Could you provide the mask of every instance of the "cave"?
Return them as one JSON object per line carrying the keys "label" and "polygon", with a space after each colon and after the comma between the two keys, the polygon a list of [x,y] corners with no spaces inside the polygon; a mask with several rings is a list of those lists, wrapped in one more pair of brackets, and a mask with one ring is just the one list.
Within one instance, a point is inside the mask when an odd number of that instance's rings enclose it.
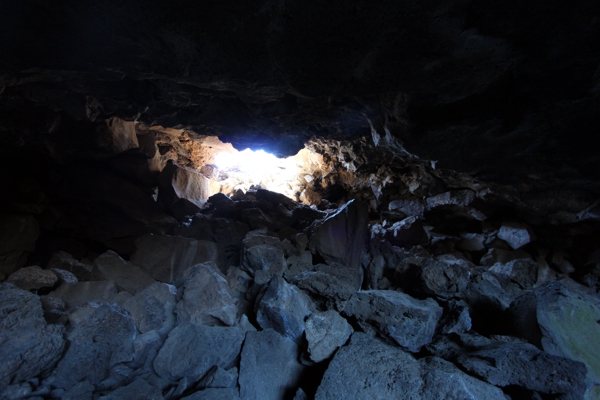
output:
{"label": "cave", "polygon": [[0,5],[0,399],[265,399],[600,399],[600,2],[587,0],[533,2],[488,0],[297,2],[262,0],[247,2],[21,0]]}

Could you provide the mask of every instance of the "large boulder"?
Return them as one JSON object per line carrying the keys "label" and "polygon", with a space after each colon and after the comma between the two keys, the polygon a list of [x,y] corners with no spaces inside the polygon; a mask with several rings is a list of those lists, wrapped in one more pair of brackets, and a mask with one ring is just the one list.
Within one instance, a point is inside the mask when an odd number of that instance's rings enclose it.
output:
{"label": "large boulder", "polygon": [[112,300],[114,296],[118,294],[118,289],[114,281],[87,281],[89,282],[68,283],[64,283],[57,289],[49,294],[48,296],[57,298],[63,301],[68,309],[71,309],[91,301],[100,302],[107,302]]}
{"label": "large boulder", "polygon": [[6,281],[7,282],[13,284],[18,287],[25,290],[35,290],[43,288],[52,288],[57,283],[58,279],[57,274],[50,270],[43,270],[37,266],[31,266],[22,268],[11,274]]}
{"label": "large boulder", "polygon": [[286,397],[287,393],[293,393],[298,386],[304,367],[297,361],[299,354],[299,349],[294,341],[279,334],[270,329],[257,332],[248,332],[244,344],[241,355],[239,381],[241,398],[248,399],[278,400]]}
{"label": "large boulder", "polygon": [[186,323],[175,328],[171,331],[165,343],[159,352],[153,363],[156,373],[160,376],[171,381],[176,381],[184,377],[191,381],[197,381],[209,371],[215,365],[226,369],[232,366],[235,359],[239,355],[244,337],[244,330],[232,327],[213,327]]}
{"label": "large boulder", "polygon": [[210,180],[203,175],[191,169],[176,165],[170,161],[162,171],[159,177],[159,188],[157,201],[165,211],[177,218],[193,214],[201,207],[205,204],[210,195]]}
{"label": "large boulder", "polygon": [[361,257],[367,242],[368,209],[367,204],[356,200],[352,200],[339,209],[338,211],[324,220],[316,221],[311,228],[312,234],[309,241],[308,248],[313,254],[317,254],[324,258],[327,263],[338,263],[361,272]]}
{"label": "large boulder", "polygon": [[143,269],[156,280],[167,283],[173,283],[179,273],[192,266],[201,263],[209,261],[215,262],[218,266],[220,262],[219,250],[216,243],[208,241],[191,239],[178,236],[167,236],[145,235],[135,240],[136,250],[131,259],[132,263],[139,266]]}
{"label": "large boulder", "polygon": [[61,355],[65,344],[62,335],[62,328],[55,325],[47,325],[43,315],[42,306],[38,296],[7,283],[0,283],[0,394],[10,384],[17,384],[36,377],[41,373],[51,370],[59,359]]}
{"label": "large boulder", "polygon": [[174,286],[160,282],[155,282],[123,303],[123,308],[129,312],[136,326],[141,333],[146,333],[154,330],[161,335],[164,336],[174,327],[176,318],[174,312],[177,301],[177,291]]}
{"label": "large boulder", "polygon": [[76,277],[78,281],[89,281],[91,277],[93,266],[80,262],[74,258],[69,253],[62,251],[53,254],[47,266],[48,269],[61,269],[67,271],[71,273]]}
{"label": "large boulder", "polygon": [[136,329],[131,317],[117,305],[104,303],[96,305],[96,310],[75,326],[68,336],[69,346],[65,354],[56,367],[51,378],[51,385],[68,390],[74,385],[83,379],[87,379],[91,384],[98,384],[108,376],[109,369],[117,364],[134,360],[134,348],[133,343],[136,336]]}
{"label": "large boulder", "polygon": [[237,308],[229,291],[228,281],[218,269],[214,263],[209,262],[198,264],[182,272],[176,281],[179,291],[179,301],[176,308],[178,324],[189,322],[193,324],[216,325],[233,325],[236,321]]}
{"label": "large boulder", "polygon": [[532,288],[536,282],[538,277],[538,263],[532,259],[526,258],[513,260],[504,264],[500,263],[496,263],[488,270],[498,275],[504,275],[510,278],[514,282],[518,284],[521,288],[526,289]]}
{"label": "large boulder", "polygon": [[306,271],[297,275],[292,278],[292,282],[305,291],[318,298],[324,299],[328,308],[334,307],[341,311],[345,302],[359,289],[360,276],[359,272],[355,270],[333,262],[331,265],[323,264],[319,264],[311,271]]}
{"label": "large boulder", "polygon": [[115,282],[119,289],[135,294],[154,283],[154,279],[139,267],[122,259],[118,254],[110,250],[95,258],[94,263],[94,268],[92,272],[92,281],[110,280]]}
{"label": "large boulder", "polygon": [[528,225],[518,222],[508,221],[503,223],[498,233],[498,238],[503,240],[509,244],[513,249],[518,249],[522,247],[535,240],[535,235],[532,229]]}
{"label": "large boulder", "polygon": [[305,327],[306,339],[308,343],[308,351],[311,359],[315,362],[320,362],[331,357],[337,348],[345,344],[348,339],[353,332],[352,326],[334,310],[329,310],[324,312],[315,312],[306,320]]}
{"label": "large boulder", "polygon": [[422,346],[430,343],[435,332],[436,325],[442,314],[442,309],[433,299],[419,300],[401,292],[382,290],[358,291],[348,302],[344,310],[345,314],[355,317],[367,330],[372,324],[378,331],[392,339],[400,345],[412,352],[418,352]]}
{"label": "large boulder", "polygon": [[439,260],[426,258],[420,263],[412,268],[412,273],[416,281],[414,282],[417,290],[427,294],[434,295],[444,298],[449,298],[461,292],[466,288],[469,281],[469,270],[466,262],[446,262],[442,259]]}
{"label": "large boulder", "polygon": [[343,347],[337,352],[324,375],[315,397],[316,400],[342,399],[405,399],[426,400],[434,398],[452,398],[456,399],[469,398],[502,400],[506,399],[501,390],[467,375],[451,364],[435,357],[424,358],[418,361],[401,349],[390,345],[363,333],[353,333],[349,344]]}
{"label": "large boulder", "polygon": [[39,224],[35,218],[29,215],[0,215],[0,279],[4,275],[8,275],[26,264],[28,254],[34,251],[36,242],[40,232]]}

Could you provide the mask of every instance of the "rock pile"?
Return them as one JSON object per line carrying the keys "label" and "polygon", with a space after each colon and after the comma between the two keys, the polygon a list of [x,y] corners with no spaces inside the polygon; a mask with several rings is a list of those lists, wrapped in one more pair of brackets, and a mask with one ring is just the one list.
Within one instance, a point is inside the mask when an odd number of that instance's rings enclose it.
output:
{"label": "rock pile", "polygon": [[[577,232],[562,232],[521,219],[474,189],[452,189],[423,198],[408,194],[389,201],[389,207],[376,215],[367,203],[355,199],[336,209],[303,206],[279,194],[258,188],[231,198],[221,194],[210,197],[193,216],[182,217],[172,235],[145,232],[134,239],[135,249],[126,259],[110,249],[89,262],[59,251],[43,267],[30,266],[13,271],[0,286],[0,391],[2,398],[127,399],[207,399],[474,398],[489,399],[522,398],[594,398],[600,391],[600,324],[600,303],[597,292],[598,264],[587,263],[585,275],[574,268],[565,243],[577,237]],[[11,258],[30,250],[27,238],[13,249]],[[30,229],[31,222],[24,219],[17,235]]]}

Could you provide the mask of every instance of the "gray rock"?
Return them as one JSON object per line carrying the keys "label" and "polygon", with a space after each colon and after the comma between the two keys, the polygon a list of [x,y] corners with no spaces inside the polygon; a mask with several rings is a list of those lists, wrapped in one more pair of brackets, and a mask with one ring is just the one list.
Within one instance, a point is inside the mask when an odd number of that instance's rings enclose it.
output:
{"label": "gray rock", "polygon": [[67,308],[66,307],[65,303],[60,299],[55,297],[49,296],[40,296],[40,300],[42,305],[43,310],[47,311],[54,310],[63,311]]}
{"label": "gray rock", "polygon": [[128,291],[134,295],[155,282],[154,279],[139,267],[122,259],[118,254],[110,250],[95,258],[93,267],[91,280],[95,281],[110,280],[115,282],[119,289]]}
{"label": "gray rock", "polygon": [[256,308],[256,319],[260,326],[264,329],[270,328],[298,342],[302,338],[305,328],[304,320],[311,312],[309,306],[309,297],[301,291],[295,286],[287,283],[282,277],[274,276],[257,299]]}
{"label": "gray rock", "polygon": [[18,384],[33,378],[43,372],[49,371],[54,366],[61,356],[64,346],[64,341],[62,335],[62,327],[54,325],[46,325],[43,315],[42,307],[38,296],[6,283],[0,283],[0,393],[11,383]]}
{"label": "gray rock", "polygon": [[328,264],[335,263],[339,263],[357,271],[361,272],[361,257],[367,242],[368,209],[367,204],[352,200],[324,220],[316,221],[311,228],[312,233],[308,245],[308,249],[314,254],[318,254],[324,258]]}
{"label": "gray rock", "polygon": [[233,400],[240,399],[239,392],[237,388],[208,388],[195,393],[189,396],[184,397],[180,400]]}
{"label": "gray rock", "polygon": [[[400,247],[410,247],[428,243],[429,239],[421,221],[416,216],[411,216],[395,223],[388,228],[381,228],[379,232],[376,236],[380,236],[391,243],[392,245]],[[374,232],[378,232],[376,229]]]}
{"label": "gray rock", "polygon": [[177,301],[177,291],[174,286],[160,282],[155,282],[123,303],[123,308],[129,312],[136,326],[141,333],[144,333],[155,330],[161,335],[164,336],[174,327],[176,318],[174,312]]}
{"label": "gray rock", "polygon": [[[176,218],[180,218],[186,215],[186,210],[193,214],[201,207],[205,204],[210,195],[210,180],[201,174],[193,170],[168,162],[158,178],[158,196],[157,200],[161,207]],[[194,207],[185,207],[189,201]]]}
{"label": "gray rock", "polygon": [[162,400],[163,397],[160,389],[149,384],[142,379],[138,378],[128,385],[123,387],[117,388],[108,395],[99,397],[99,400],[119,400],[123,399],[134,400]]}
{"label": "gray rock", "polygon": [[268,215],[264,213],[261,209],[257,208],[246,208],[241,213],[241,220],[250,226],[251,229],[260,229],[264,228],[271,229],[275,229],[277,225],[275,221]]}
{"label": "gray rock", "polygon": [[[152,363],[164,341],[163,337],[156,331],[153,330],[137,336],[133,342],[134,350],[134,360],[135,366],[142,366]],[[146,368],[152,372],[151,365],[148,366],[151,368]]]}
{"label": "gray rock", "polygon": [[57,268],[55,268],[49,269],[54,272],[58,279],[58,283],[60,284],[65,283],[77,283],[78,281],[77,277],[72,273],[66,270]]}
{"label": "gray rock", "polygon": [[535,240],[535,236],[532,229],[527,225],[522,223],[516,222],[504,222],[501,227],[498,234],[498,238],[503,240],[509,244],[513,249],[518,249]]}
{"label": "gray rock", "polygon": [[136,250],[131,259],[132,263],[139,266],[155,279],[162,282],[168,283],[172,283],[179,273],[192,266],[201,263],[211,261],[220,266],[220,256],[218,247],[216,243],[207,241],[190,239],[178,236],[165,236],[145,235],[135,240]]}
{"label": "gray rock", "polygon": [[474,201],[475,197],[475,192],[471,190],[456,190],[447,192],[431,197],[427,199],[427,205],[429,209],[441,206],[449,205],[453,205],[465,207],[469,205]]}
{"label": "gray rock", "polygon": [[[258,271],[264,271],[266,276],[270,278],[272,274],[282,275],[286,267],[283,248],[273,246],[268,244],[256,245],[245,250],[243,260],[243,267],[254,276],[256,281]],[[262,284],[266,282],[265,281],[256,283]]]}
{"label": "gray rock", "polygon": [[107,377],[109,369],[117,364],[133,360],[134,354],[133,342],[136,335],[136,329],[130,317],[119,306],[108,304],[99,304],[94,312],[74,327],[68,337],[70,344],[67,350],[55,369],[51,378],[53,386],[69,390],[74,384],[86,378],[93,384],[97,384]]}
{"label": "gray rock", "polygon": [[531,259],[531,255],[523,250],[514,250],[514,251],[495,248],[491,248],[481,259],[480,264],[484,266],[491,266],[497,263],[507,263],[514,260],[523,259]]}
{"label": "gray rock", "polygon": [[424,202],[419,199],[398,199],[390,202],[388,206],[388,210],[394,212],[398,212],[402,213],[406,217],[414,216],[419,217],[423,217],[425,206]]}
{"label": "gray rock", "polygon": [[525,258],[527,259],[517,259],[504,264],[497,263],[492,266],[489,271],[500,275],[504,275],[508,277],[522,288],[527,289],[533,287],[537,280],[538,274],[538,263],[531,259]]}
{"label": "gray rock", "polygon": [[70,254],[63,251],[58,252],[53,254],[47,266],[48,269],[61,269],[72,273],[76,277],[78,281],[89,281],[91,278],[91,274],[93,267],[90,265],[82,263],[72,257]]}
{"label": "gray rock", "polygon": [[435,331],[436,325],[442,314],[442,309],[433,299],[417,300],[402,292],[378,290],[357,292],[348,302],[344,310],[345,314],[353,316],[358,319],[360,323],[372,324],[378,330],[412,352],[418,352],[422,346],[431,342]]}
{"label": "gray rock", "polygon": [[241,398],[250,399],[278,400],[284,398],[289,391],[293,393],[298,386],[304,367],[297,361],[299,350],[295,342],[270,329],[258,332],[247,332],[241,356],[239,381]]}
{"label": "gray rock", "polygon": [[31,266],[22,268],[11,274],[6,281],[22,289],[27,290],[46,288],[51,288],[58,282],[58,278],[54,272],[50,270],[43,270],[38,266]]}
{"label": "gray rock", "polygon": [[499,343],[457,356],[456,362],[465,370],[496,386],[504,387],[514,385],[538,392],[550,394],[569,394],[581,398],[585,388],[586,366],[582,363],[565,358],[551,355],[541,351],[533,345],[526,343],[504,343]]}
{"label": "gray rock", "polygon": [[0,215],[0,274],[8,275],[26,264],[28,254],[34,251],[36,242],[40,232],[40,228],[38,222],[33,216],[27,215]]}
{"label": "gray rock", "polygon": [[332,265],[322,264],[318,264],[313,271],[307,271],[297,275],[292,278],[292,282],[300,288],[318,297],[326,299],[328,307],[335,307],[339,310],[343,309],[343,304],[357,291],[360,286],[360,275],[356,270],[348,268],[342,265],[333,263]]}
{"label": "gray rock", "polygon": [[197,385],[197,388],[201,389],[210,388],[235,388],[237,385],[238,375],[239,377],[238,369],[234,367],[228,370],[226,370],[218,366],[214,366],[200,380]]}
{"label": "gray rock", "polygon": [[61,399],[68,400],[93,400],[93,393],[95,389],[94,385],[91,384],[87,379],[76,384],[70,389],[60,396]]}
{"label": "gray rock", "polygon": [[91,301],[101,302],[105,302],[109,301],[117,294],[118,290],[114,281],[88,281],[90,282],[67,283],[62,284],[59,288],[49,294],[49,296],[55,297],[60,299],[64,302],[68,309],[71,309]]}
{"label": "gray rock", "polygon": [[237,310],[234,301],[229,291],[227,280],[213,263],[209,263],[198,264],[182,272],[176,281],[180,294],[180,300],[176,307],[177,319],[179,324],[189,322],[194,324],[215,325],[235,325]]}
{"label": "gray rock", "polygon": [[477,271],[473,276],[466,289],[460,296],[472,307],[479,307],[479,305],[487,305],[491,308],[503,310],[507,309],[513,300],[517,298],[521,293],[519,286],[510,282],[509,278],[503,275],[498,275],[488,272]]}
{"label": "gray rock", "polygon": [[464,263],[451,263],[433,259],[425,259],[422,263],[415,268],[415,272],[417,280],[417,286],[422,292],[438,296],[444,298],[449,298],[466,289],[469,279],[469,270]]}
{"label": "gray rock", "polygon": [[310,355],[310,359],[316,362],[320,362],[331,357],[337,348],[345,344],[350,336],[353,332],[351,325],[334,310],[329,310],[325,312],[315,312],[306,320],[306,337],[308,344],[308,351]]}
{"label": "gray rock", "polygon": [[417,361],[412,356],[398,348],[362,333],[354,333],[348,345],[343,347],[337,352],[324,375],[315,397],[316,400],[342,399],[415,399],[448,398],[459,399],[468,398],[505,400],[504,394],[498,389],[465,374],[451,364],[440,359],[432,357]]}
{"label": "gray rock", "polygon": [[153,363],[156,373],[160,376],[169,380],[174,381],[185,377],[192,381],[196,381],[207,373],[211,367],[216,365],[225,368],[229,368],[239,354],[244,337],[244,332],[240,329],[232,327],[213,327],[186,323],[175,328],[171,331],[165,343]]}
{"label": "gray rock", "polygon": [[439,324],[441,327],[441,333],[445,334],[466,332],[472,329],[472,321],[469,312],[468,305],[463,301],[453,300],[449,300],[447,313],[443,317]]}

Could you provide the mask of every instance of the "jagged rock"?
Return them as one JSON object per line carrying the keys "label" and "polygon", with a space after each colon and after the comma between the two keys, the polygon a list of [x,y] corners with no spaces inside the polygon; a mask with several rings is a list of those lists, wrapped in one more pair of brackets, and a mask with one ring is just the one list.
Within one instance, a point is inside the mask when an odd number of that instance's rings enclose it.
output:
{"label": "jagged rock", "polygon": [[383,334],[390,337],[400,345],[412,352],[418,352],[422,346],[431,342],[435,331],[436,325],[442,314],[442,308],[432,299],[418,300],[402,292],[378,290],[358,291],[348,302],[344,310],[345,314],[355,317],[362,323],[371,324]]}
{"label": "jagged rock", "polygon": [[416,216],[411,216],[393,224],[389,228],[385,228],[380,225],[376,225],[372,227],[372,237],[378,237],[386,240],[394,246],[403,247],[410,247],[428,243],[429,239],[424,229],[421,221]]}
{"label": "jagged rock", "polygon": [[92,265],[85,264],[80,262],[73,258],[70,254],[63,251],[58,252],[53,254],[47,266],[48,269],[60,269],[65,270],[72,273],[79,281],[88,281],[91,279]]}
{"label": "jagged rock", "polygon": [[237,384],[237,380],[239,375],[238,370],[236,367],[226,370],[218,366],[214,366],[201,378],[196,387],[200,389],[211,388],[235,388]]}
{"label": "jagged rock", "polygon": [[427,205],[429,209],[441,206],[449,205],[453,205],[465,207],[471,204],[475,199],[475,192],[471,190],[457,190],[447,192],[431,197],[427,199]]}
{"label": "jagged rock", "polygon": [[109,280],[115,282],[119,289],[135,294],[154,283],[154,279],[139,267],[128,262],[122,259],[118,254],[110,250],[95,258],[94,263],[91,280],[96,281]]}
{"label": "jagged rock", "polygon": [[140,400],[161,400],[165,397],[163,397],[160,389],[147,383],[145,380],[138,378],[128,385],[123,387],[117,388],[108,395],[99,397],[99,400],[119,400],[123,399]]}
{"label": "jagged rock", "polygon": [[54,272],[50,270],[43,270],[38,266],[31,266],[22,268],[11,274],[6,281],[24,290],[28,290],[46,288],[51,288],[58,282],[58,278]]}
{"label": "jagged rock", "polygon": [[343,303],[347,301],[359,288],[360,276],[357,271],[339,264],[333,263],[332,265],[322,264],[318,264],[313,271],[307,271],[297,275],[292,278],[292,282],[301,289],[306,291],[320,298],[324,298],[330,306],[334,306],[340,311],[343,307]]}
{"label": "jagged rock", "polygon": [[0,274],[8,275],[24,265],[26,262],[28,254],[34,251],[36,242],[40,232],[39,224],[35,218],[29,215],[0,215]]}
{"label": "jagged rock", "polygon": [[568,394],[580,399],[585,389],[585,382],[586,368],[583,363],[545,353],[529,343],[504,343],[500,342],[458,356],[456,362],[465,370],[496,386],[504,387],[512,385],[547,394]]}
{"label": "jagged rock", "polygon": [[446,313],[440,321],[441,331],[442,334],[459,333],[466,332],[471,330],[472,324],[471,318],[469,312],[468,306],[464,301],[458,300],[449,300]]}
{"label": "jagged rock", "polygon": [[353,332],[352,326],[334,310],[329,310],[324,312],[314,312],[306,321],[306,339],[308,343],[308,351],[310,355],[310,359],[316,362],[320,362],[331,357],[337,348],[345,344],[348,339]]}
{"label": "jagged rock", "polygon": [[389,211],[402,213],[404,217],[410,217],[412,216],[422,218],[425,208],[424,201],[417,199],[398,199],[390,202],[388,206]]}
{"label": "jagged rock", "polygon": [[586,365],[588,380],[600,385],[600,350],[597,344],[600,340],[600,302],[597,295],[592,296],[585,292],[585,288],[575,283],[569,283],[565,280],[549,282],[518,298],[511,306],[510,310],[519,333],[551,354],[582,362]]}
{"label": "jagged rock", "polygon": [[261,209],[257,208],[250,208],[244,209],[241,213],[241,220],[247,224],[253,230],[266,228],[269,229],[274,229],[277,225],[275,221],[268,215],[264,213]]}
{"label": "jagged rock", "polygon": [[66,391],[59,389],[52,393],[60,394],[60,398],[64,399],[75,400],[93,400],[93,393],[95,389],[94,385],[87,380],[84,380],[74,385],[71,389]]}
{"label": "jagged rock", "polygon": [[44,319],[41,303],[38,296],[7,283],[0,283],[0,393],[6,389],[7,385],[25,382],[54,367],[61,355],[65,344],[62,335],[62,327],[55,325],[47,325]]}
{"label": "jagged rock", "polygon": [[239,392],[238,388],[209,388],[197,392],[189,396],[184,397],[180,400],[233,400],[240,399]]}
{"label": "jagged rock", "polygon": [[55,297],[49,296],[40,296],[40,300],[42,305],[43,310],[56,310],[63,311],[67,308],[66,307],[65,303],[60,299]]}
{"label": "jagged rock", "polygon": [[102,302],[110,301],[116,295],[118,291],[117,287],[114,281],[87,281],[89,282],[68,283],[64,283],[57,289],[48,295],[54,297],[61,299],[64,302],[68,310],[91,301]]}
{"label": "jagged rock", "polygon": [[514,260],[525,259],[531,259],[531,255],[523,250],[513,250],[515,251],[492,248],[481,258],[480,263],[481,265],[490,267],[495,264],[498,263],[504,264]]}
{"label": "jagged rock", "polygon": [[505,398],[501,390],[467,375],[451,364],[435,357],[424,358],[418,361],[399,348],[386,344],[379,340],[362,333],[353,333],[349,344],[343,347],[337,352],[324,375],[315,397],[316,400],[347,398],[404,399],[459,398],[479,398],[503,400]]}
{"label": "jagged rock", "polygon": [[58,281],[59,284],[66,283],[77,283],[78,281],[77,277],[72,273],[66,270],[57,268],[52,268],[51,271],[54,272],[57,277]]}
{"label": "jagged rock", "polygon": [[538,274],[538,263],[530,259],[517,259],[504,264],[496,263],[488,270],[491,272],[509,277],[512,281],[517,283],[522,288],[527,289],[533,287],[537,280]]}
{"label": "jagged rock", "polygon": [[301,202],[308,206],[313,205],[317,205],[317,206],[321,203],[322,197],[319,193],[309,188],[305,189],[301,193],[299,198]]}
{"label": "jagged rock", "polygon": [[462,241],[457,245],[460,249],[471,252],[483,252],[485,249],[485,236],[482,234],[467,233],[461,235]]}
{"label": "jagged rock", "polygon": [[288,256],[285,261],[286,265],[286,269],[284,275],[288,280],[303,272],[310,270],[314,268],[312,264],[312,255],[310,251],[302,250]]}
{"label": "jagged rock", "polygon": [[284,398],[288,392],[293,391],[297,388],[304,368],[297,360],[299,353],[299,349],[294,341],[281,335],[271,329],[267,329],[259,332],[247,332],[241,355],[239,383],[240,387],[240,397],[246,399],[255,399],[276,400]]}
{"label": "jagged rock", "polygon": [[466,289],[461,296],[471,307],[477,307],[478,304],[487,305],[494,309],[507,309],[513,300],[521,294],[521,291],[517,284],[511,283],[509,278],[503,275],[499,275],[489,272],[476,271],[473,275]]}
{"label": "jagged rock", "polygon": [[335,263],[339,263],[357,271],[362,272],[361,263],[361,257],[367,241],[368,206],[364,203],[354,200],[347,203],[332,215],[321,221],[316,221],[311,228],[312,233],[308,245],[309,250],[314,254],[318,254],[325,259],[328,264]]}
{"label": "jagged rock", "polygon": [[123,308],[129,312],[136,326],[141,333],[145,333],[154,330],[161,335],[164,336],[174,327],[176,318],[174,312],[177,301],[177,291],[175,287],[161,282],[155,282],[123,303]]}
{"label": "jagged rock", "polygon": [[[257,278],[257,275],[262,275],[257,283],[261,284],[266,282],[270,276],[274,274],[279,275],[283,274],[286,266],[283,248],[273,246],[268,244],[263,245],[256,245],[246,249],[244,253],[243,264],[245,269],[246,269]],[[265,281],[264,277],[268,277]]]}
{"label": "jagged rock", "polygon": [[261,328],[266,329],[270,328],[283,335],[290,338],[295,341],[299,342],[305,329],[304,319],[311,313],[309,306],[309,297],[295,286],[288,284],[282,277],[274,276],[269,283],[259,295],[256,301],[255,312],[256,310],[256,319]]}
{"label": "jagged rock", "polygon": [[192,266],[201,263],[209,261],[215,262],[217,265],[221,265],[219,252],[216,243],[207,241],[197,240],[175,236],[165,236],[145,235],[135,240],[136,250],[131,259],[132,263],[141,267],[156,280],[167,283],[172,283],[179,273]]}
{"label": "jagged rock", "polygon": [[178,276],[176,283],[179,288],[179,301],[176,307],[177,319],[179,324],[189,322],[193,324],[216,325],[235,325],[237,310],[229,290],[227,280],[213,262],[209,263],[198,264],[184,271]]}
{"label": "jagged rock", "polygon": [[158,375],[171,381],[175,381],[184,377],[192,381],[196,381],[207,373],[211,367],[216,365],[226,369],[230,367],[239,354],[244,337],[244,333],[241,329],[230,327],[213,327],[186,323],[173,329],[170,333],[165,343],[159,352],[153,363],[155,371]]}
{"label": "jagged rock", "polygon": [[138,148],[139,146],[135,128],[135,123],[130,121],[125,121],[117,117],[113,117],[105,120],[105,125],[98,129],[97,134],[97,149],[103,153],[118,154],[128,150]]}
{"label": "jagged rock", "polygon": [[416,275],[416,286],[421,292],[445,298],[449,298],[462,291],[466,288],[469,280],[469,270],[465,263],[453,262],[445,262],[444,259],[425,259],[422,263],[414,266],[412,274]]}
{"label": "jagged rock", "polygon": [[157,200],[161,207],[176,218],[181,218],[186,215],[191,215],[198,211],[206,202],[209,197],[210,191],[210,180],[203,175],[195,171],[175,164],[169,161],[158,177],[158,196]]}
{"label": "jagged rock", "polygon": [[516,222],[504,222],[501,227],[498,233],[498,238],[503,240],[509,244],[513,249],[518,249],[535,240],[535,236],[532,229],[527,225],[522,223]]}
{"label": "jagged rock", "polygon": [[99,304],[93,313],[75,326],[68,336],[69,346],[63,357],[58,364],[50,379],[53,386],[68,390],[75,384],[83,379],[87,379],[93,384],[98,384],[108,376],[108,370],[117,364],[133,360],[134,352],[133,344],[136,334],[136,329],[130,317],[119,306],[108,304]]}
{"label": "jagged rock", "polygon": [[133,343],[134,351],[134,361],[130,365],[136,367],[138,366],[143,367],[147,370],[153,372],[152,363],[161,347],[164,342],[163,338],[157,331],[153,330],[141,334],[136,337]]}
{"label": "jagged rock", "polygon": [[256,199],[260,200],[263,199],[271,203],[276,206],[280,204],[284,206],[290,211],[294,209],[299,204],[294,201],[283,194],[264,189],[258,188],[255,194]]}

